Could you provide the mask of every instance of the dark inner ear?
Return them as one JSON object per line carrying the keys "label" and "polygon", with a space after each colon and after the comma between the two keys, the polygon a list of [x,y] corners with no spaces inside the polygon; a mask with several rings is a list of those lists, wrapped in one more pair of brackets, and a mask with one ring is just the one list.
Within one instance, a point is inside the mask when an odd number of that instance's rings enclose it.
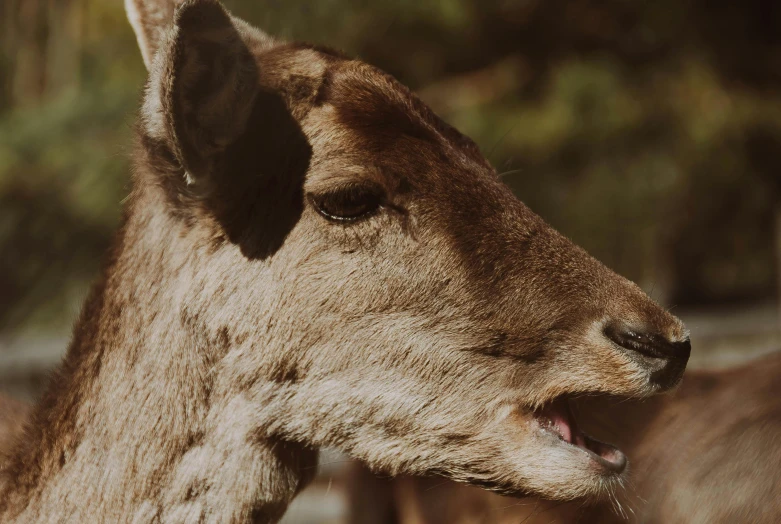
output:
{"label": "dark inner ear", "polygon": [[281,95],[272,91],[262,90],[257,95],[243,134],[218,158],[217,169],[220,173],[220,179],[208,196],[207,203],[230,242],[238,245],[245,256],[251,259],[263,259],[274,254],[280,247],[301,216],[304,205],[303,185],[312,154],[311,146]]}
{"label": "dark inner ear", "polygon": [[173,137],[175,153],[192,181],[211,184],[206,178],[213,174],[215,158],[241,135],[249,117],[259,85],[259,74],[256,62],[229,16],[219,3],[209,0],[185,4],[176,14],[175,22],[176,31],[167,68],[162,79],[163,108],[169,133]]}

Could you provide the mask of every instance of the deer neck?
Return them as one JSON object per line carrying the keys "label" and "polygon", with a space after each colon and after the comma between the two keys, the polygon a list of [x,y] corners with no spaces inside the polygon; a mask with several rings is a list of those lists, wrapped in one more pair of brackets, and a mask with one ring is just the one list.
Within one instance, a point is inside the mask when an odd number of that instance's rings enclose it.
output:
{"label": "deer neck", "polygon": [[197,312],[188,307],[186,290],[193,288],[193,248],[183,249],[170,239],[193,240],[180,222],[159,211],[162,196],[139,190],[102,281],[95,287],[82,312],[64,362],[34,414],[28,437],[0,476],[0,520],[45,521],[54,516],[71,521],[111,520],[168,521],[276,521],[294,495],[315,473],[316,451],[258,436],[257,421],[247,414],[252,407],[220,377],[220,364],[231,342],[227,335],[213,337],[199,326]]}

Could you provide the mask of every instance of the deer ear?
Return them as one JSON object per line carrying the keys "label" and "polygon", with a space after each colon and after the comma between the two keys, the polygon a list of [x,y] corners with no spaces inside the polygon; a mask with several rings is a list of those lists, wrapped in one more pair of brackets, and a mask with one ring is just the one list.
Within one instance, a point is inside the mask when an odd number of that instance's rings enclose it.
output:
{"label": "deer ear", "polygon": [[178,7],[174,15],[173,28],[166,34],[160,51],[153,62],[143,109],[144,124],[149,135],[167,143],[186,173],[188,183],[199,182],[212,173],[219,155],[243,133],[259,86],[257,65],[242,36],[252,29],[248,25],[231,17],[217,0],[187,0]]}

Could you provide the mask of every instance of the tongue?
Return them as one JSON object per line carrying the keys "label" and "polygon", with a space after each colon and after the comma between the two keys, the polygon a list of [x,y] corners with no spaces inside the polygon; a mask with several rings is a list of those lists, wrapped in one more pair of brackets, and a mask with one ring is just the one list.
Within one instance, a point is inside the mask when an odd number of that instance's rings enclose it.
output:
{"label": "tongue", "polygon": [[[539,412],[538,416],[543,420],[547,422],[548,427],[556,432],[565,442],[582,445],[576,440],[582,440],[582,436],[572,415],[568,401],[563,399],[558,399],[543,407]],[[576,441],[573,443],[573,436]]]}
{"label": "tongue", "polygon": [[557,399],[543,406],[536,414],[540,424],[555,432],[564,441],[589,451],[607,468],[613,471],[620,472],[625,468],[627,461],[623,453],[614,447],[591,438],[584,434],[579,428],[570,408],[569,400],[563,399]]}

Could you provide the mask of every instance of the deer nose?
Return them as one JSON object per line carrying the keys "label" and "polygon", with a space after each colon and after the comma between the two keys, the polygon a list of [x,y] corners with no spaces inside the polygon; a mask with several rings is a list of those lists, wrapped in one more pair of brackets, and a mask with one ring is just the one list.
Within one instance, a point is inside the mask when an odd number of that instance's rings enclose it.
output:
{"label": "deer nose", "polygon": [[689,338],[678,341],[673,341],[662,335],[655,333],[637,331],[619,324],[610,324],[605,327],[604,333],[609,339],[622,348],[639,353],[648,357],[675,360],[684,365],[688,362],[691,351],[691,346]]}

